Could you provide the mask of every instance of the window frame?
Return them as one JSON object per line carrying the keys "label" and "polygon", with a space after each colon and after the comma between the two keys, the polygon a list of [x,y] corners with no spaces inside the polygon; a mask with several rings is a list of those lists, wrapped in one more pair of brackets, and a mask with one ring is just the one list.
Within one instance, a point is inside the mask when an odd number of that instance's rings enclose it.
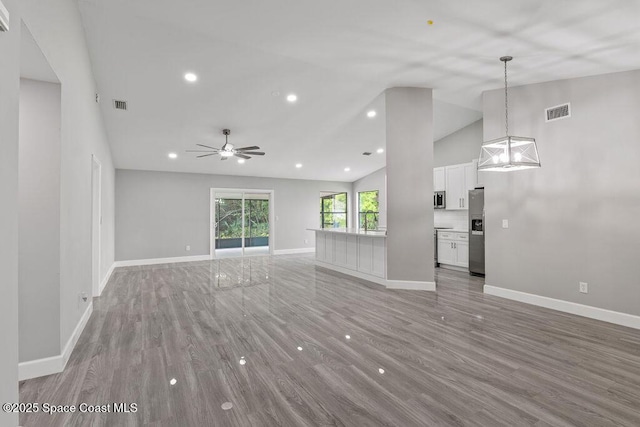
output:
{"label": "window frame", "polygon": [[[379,199],[380,191],[376,189],[374,190],[369,190],[361,191],[357,192],[358,214],[357,218],[358,228],[363,229],[364,228],[363,224],[361,220],[363,214],[371,214],[375,215],[376,222],[379,223],[380,200]],[[364,193],[376,193],[377,211],[365,212],[361,210],[361,198],[360,196]],[[378,225],[376,223],[376,228]]]}
{"label": "window frame", "polygon": [[[349,220],[348,209],[348,192],[337,192],[339,193],[328,194],[320,197],[320,203],[321,207],[320,214],[320,228],[335,228],[333,227],[325,227],[325,215],[335,215],[337,214],[345,216],[345,228],[348,228]],[[344,206],[345,211],[325,211],[325,206],[324,201],[330,199],[332,200],[332,205],[335,210],[336,203],[335,200],[336,196],[340,196],[344,194],[345,200]]]}

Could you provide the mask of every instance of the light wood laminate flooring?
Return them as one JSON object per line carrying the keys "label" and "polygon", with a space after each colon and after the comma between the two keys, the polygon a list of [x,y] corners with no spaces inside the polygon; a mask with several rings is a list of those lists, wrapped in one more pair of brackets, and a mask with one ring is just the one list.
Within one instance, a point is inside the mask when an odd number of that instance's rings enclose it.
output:
{"label": "light wood laminate flooring", "polygon": [[[483,279],[452,271],[437,269],[437,292],[389,290],[315,267],[313,255],[259,257],[116,269],[101,297],[94,299],[94,311],[63,373],[21,382],[20,401],[62,404],[136,402],[139,410],[132,414],[28,414],[19,418],[22,426],[403,426],[640,426],[640,331],[482,294]],[[224,411],[220,405],[230,401],[234,408]]]}

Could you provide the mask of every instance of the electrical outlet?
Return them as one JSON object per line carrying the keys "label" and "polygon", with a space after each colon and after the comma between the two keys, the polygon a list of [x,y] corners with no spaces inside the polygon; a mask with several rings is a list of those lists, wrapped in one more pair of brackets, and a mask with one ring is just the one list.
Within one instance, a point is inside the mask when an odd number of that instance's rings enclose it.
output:
{"label": "electrical outlet", "polygon": [[579,282],[579,292],[584,293],[588,293],[588,283],[584,282]]}
{"label": "electrical outlet", "polygon": [[503,219],[502,222],[502,228],[504,229],[508,229],[509,227],[509,223],[508,219]]}
{"label": "electrical outlet", "polygon": [[187,245],[185,249],[186,251],[190,251],[191,250],[190,245]]}

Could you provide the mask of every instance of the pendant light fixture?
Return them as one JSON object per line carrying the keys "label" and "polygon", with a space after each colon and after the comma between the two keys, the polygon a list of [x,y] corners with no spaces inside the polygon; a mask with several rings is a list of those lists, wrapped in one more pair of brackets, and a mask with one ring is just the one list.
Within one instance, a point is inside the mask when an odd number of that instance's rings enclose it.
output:
{"label": "pendant light fixture", "polygon": [[509,135],[508,120],[508,95],[507,72],[507,63],[513,59],[511,56],[504,56],[499,59],[504,63],[505,101],[505,136],[491,141],[483,142],[481,149],[480,158],[478,164],[478,170],[485,171],[499,171],[504,172],[534,168],[538,168],[541,166],[537,149],[535,138],[511,136]]}

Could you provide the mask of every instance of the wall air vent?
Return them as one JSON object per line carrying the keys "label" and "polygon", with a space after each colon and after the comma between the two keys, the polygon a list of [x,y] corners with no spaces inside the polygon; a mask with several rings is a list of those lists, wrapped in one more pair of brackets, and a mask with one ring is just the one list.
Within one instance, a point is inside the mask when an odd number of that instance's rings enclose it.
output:
{"label": "wall air vent", "polygon": [[369,156],[373,153],[369,152],[363,152],[362,155],[367,156]]}
{"label": "wall air vent", "polygon": [[566,118],[571,117],[570,103],[566,103],[564,104],[548,108],[545,111],[545,121],[548,122]]}
{"label": "wall air vent", "polygon": [[119,100],[115,100],[113,101],[114,105],[114,108],[120,110],[127,110],[127,102],[125,101]]}

